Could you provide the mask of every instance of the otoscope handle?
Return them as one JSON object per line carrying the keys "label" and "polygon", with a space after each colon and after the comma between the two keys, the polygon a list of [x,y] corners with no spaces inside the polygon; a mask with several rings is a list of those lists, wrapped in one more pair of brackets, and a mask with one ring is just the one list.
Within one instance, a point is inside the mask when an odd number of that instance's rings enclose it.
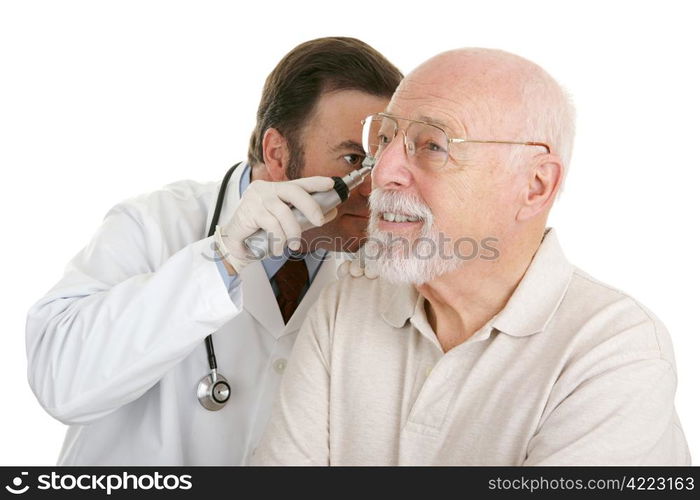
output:
{"label": "otoscope handle", "polygon": [[[254,256],[258,259],[262,259],[270,253],[268,234],[265,230],[260,229],[245,239],[245,245]],[[324,215],[344,201],[334,188],[330,190],[317,192],[310,195],[320,206]],[[315,226],[307,219],[301,211],[294,207],[291,210],[295,218],[300,225],[302,232]],[[336,179],[342,182],[341,178],[334,178]]]}
{"label": "otoscope handle", "polygon": [[[373,157],[367,156],[363,162],[361,168],[353,171],[343,177],[332,177],[334,181],[334,187],[327,191],[317,192],[310,195],[319,204],[324,215],[343,202],[348,199],[350,191],[359,186],[371,171],[374,165],[375,161]],[[245,244],[254,257],[260,260],[267,256],[270,252],[270,247],[268,239],[268,234],[264,229],[260,229],[244,240]],[[300,224],[302,232],[315,226],[296,208],[292,206],[292,212],[295,218]]]}

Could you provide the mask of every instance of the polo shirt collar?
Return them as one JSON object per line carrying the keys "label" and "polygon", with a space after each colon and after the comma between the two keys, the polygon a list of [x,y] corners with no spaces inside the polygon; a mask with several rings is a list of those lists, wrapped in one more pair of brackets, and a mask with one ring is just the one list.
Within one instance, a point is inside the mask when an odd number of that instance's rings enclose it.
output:
{"label": "polo shirt collar", "polygon": [[423,301],[418,299],[422,298],[414,286],[410,284],[400,284],[395,287],[394,293],[390,295],[388,300],[381,307],[381,315],[386,322],[392,326],[399,328],[403,327],[407,320],[413,316],[419,306],[423,306]]}
{"label": "polo shirt collar", "polygon": [[[526,272],[505,306],[492,320],[492,327],[511,336],[522,337],[538,333],[544,330],[561,302],[568,287],[573,271],[573,266],[568,262],[560,246],[554,229],[548,228],[545,232],[543,239]],[[399,328],[403,327],[408,319],[421,314],[417,309],[425,303],[413,285],[399,285],[381,308],[383,319],[392,326]]]}
{"label": "polo shirt collar", "polygon": [[556,311],[568,288],[573,272],[573,267],[566,258],[559,243],[554,229],[548,228],[540,245],[523,277],[503,309],[496,316],[493,323],[493,327],[506,334],[519,337],[527,336],[538,333],[544,330]]}

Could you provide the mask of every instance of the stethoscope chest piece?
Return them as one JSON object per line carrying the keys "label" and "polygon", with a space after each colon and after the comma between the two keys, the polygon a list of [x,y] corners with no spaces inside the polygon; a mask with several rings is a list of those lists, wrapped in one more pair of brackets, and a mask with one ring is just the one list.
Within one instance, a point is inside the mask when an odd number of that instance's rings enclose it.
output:
{"label": "stethoscope chest piece", "polygon": [[216,370],[212,370],[212,372],[201,379],[197,388],[197,394],[200,404],[206,409],[212,411],[217,411],[224,407],[226,403],[229,399],[231,394],[231,388],[226,378],[216,372]]}

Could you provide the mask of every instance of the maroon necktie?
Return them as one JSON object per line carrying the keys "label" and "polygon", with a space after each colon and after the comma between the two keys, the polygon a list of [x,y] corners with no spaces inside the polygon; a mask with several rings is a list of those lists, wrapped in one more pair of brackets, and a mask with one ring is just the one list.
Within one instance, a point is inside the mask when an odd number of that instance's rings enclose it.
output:
{"label": "maroon necktie", "polygon": [[298,257],[294,257],[287,260],[274,276],[274,279],[278,288],[277,301],[285,324],[287,324],[294,312],[299,302],[300,295],[306,284],[308,279],[308,273],[305,261]]}

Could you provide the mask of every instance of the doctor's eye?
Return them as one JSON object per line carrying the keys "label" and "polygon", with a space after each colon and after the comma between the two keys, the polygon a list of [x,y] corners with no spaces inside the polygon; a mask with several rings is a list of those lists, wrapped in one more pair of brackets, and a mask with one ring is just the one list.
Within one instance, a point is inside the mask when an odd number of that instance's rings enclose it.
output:
{"label": "doctor's eye", "polygon": [[364,159],[364,155],[356,154],[347,154],[342,157],[347,163],[353,166],[359,166],[362,162]]}

